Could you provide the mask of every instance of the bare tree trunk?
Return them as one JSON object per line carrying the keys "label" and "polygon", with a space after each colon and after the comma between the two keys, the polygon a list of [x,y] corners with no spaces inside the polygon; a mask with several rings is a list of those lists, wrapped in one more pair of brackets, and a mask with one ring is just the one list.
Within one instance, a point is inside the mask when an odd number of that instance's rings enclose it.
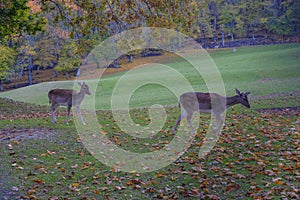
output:
{"label": "bare tree trunk", "polygon": [[203,48],[206,48],[206,36],[204,32],[204,31],[201,32],[203,33],[202,44]]}
{"label": "bare tree trunk", "polygon": [[[32,85],[33,83],[33,76],[32,72],[33,68],[33,56],[30,52],[29,54],[29,59],[28,74],[28,79],[29,85]],[[27,38],[29,42],[30,47],[33,47],[34,45],[34,40],[33,36],[27,36]]]}
{"label": "bare tree trunk", "polygon": [[2,80],[0,80],[0,91],[3,91],[3,87]]}
{"label": "bare tree trunk", "polygon": [[74,76],[79,77],[80,76],[81,70],[79,66],[76,72],[76,75]]}
{"label": "bare tree trunk", "polygon": [[33,78],[32,74],[33,64],[32,56],[30,53],[29,57],[30,63],[29,62],[28,73],[28,81],[29,85],[32,85],[33,81],[32,82]]}
{"label": "bare tree trunk", "polygon": [[224,32],[222,30],[222,45],[224,48],[225,44]]}
{"label": "bare tree trunk", "polygon": [[178,39],[178,48],[181,49],[182,47],[182,40],[181,35],[178,31],[177,33]]}
{"label": "bare tree trunk", "polygon": [[131,54],[129,54],[127,55],[128,63],[131,63],[133,60],[133,55]]}
{"label": "bare tree trunk", "polygon": [[114,68],[119,68],[120,67],[118,63],[118,59],[114,59],[114,60],[113,64]]}
{"label": "bare tree trunk", "polygon": [[20,78],[24,76],[24,67],[21,67],[19,71],[19,76],[18,77]]}
{"label": "bare tree trunk", "polygon": [[57,77],[57,73],[54,67],[53,70],[53,75],[55,79]]}

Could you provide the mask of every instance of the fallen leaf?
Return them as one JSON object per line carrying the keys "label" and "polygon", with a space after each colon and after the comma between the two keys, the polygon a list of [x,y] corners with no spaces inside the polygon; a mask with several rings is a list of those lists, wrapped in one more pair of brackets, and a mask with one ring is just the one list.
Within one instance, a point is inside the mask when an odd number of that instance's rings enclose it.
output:
{"label": "fallen leaf", "polygon": [[73,187],[78,188],[80,184],[81,183],[76,182],[72,184]]}

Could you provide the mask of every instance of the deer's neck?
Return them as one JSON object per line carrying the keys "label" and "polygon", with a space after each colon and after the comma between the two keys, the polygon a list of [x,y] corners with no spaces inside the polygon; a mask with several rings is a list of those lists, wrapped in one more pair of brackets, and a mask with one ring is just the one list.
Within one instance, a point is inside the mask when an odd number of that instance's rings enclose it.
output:
{"label": "deer's neck", "polygon": [[76,105],[80,104],[83,99],[84,99],[85,93],[83,90],[80,90],[80,92],[74,95],[73,102],[74,105]]}
{"label": "deer's neck", "polygon": [[82,89],[81,89],[78,95],[80,96],[78,97],[82,100],[84,98],[85,94],[84,90]]}
{"label": "deer's neck", "polygon": [[237,97],[238,96],[234,96],[230,97],[226,97],[226,106],[227,108],[237,104],[239,103]]}

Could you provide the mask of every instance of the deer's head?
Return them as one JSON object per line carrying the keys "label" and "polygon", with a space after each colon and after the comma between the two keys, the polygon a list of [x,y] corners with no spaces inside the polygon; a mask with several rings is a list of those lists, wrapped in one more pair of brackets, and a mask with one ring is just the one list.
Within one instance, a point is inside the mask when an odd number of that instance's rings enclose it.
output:
{"label": "deer's head", "polygon": [[239,103],[240,103],[245,106],[245,107],[250,108],[250,104],[248,100],[248,96],[250,93],[251,92],[246,92],[244,93],[240,92],[237,88],[236,90],[235,88],[238,99]]}
{"label": "deer's head", "polygon": [[79,82],[77,83],[81,86],[81,90],[79,90],[85,94],[91,95],[90,90],[89,92],[89,87],[85,82],[81,83]]}

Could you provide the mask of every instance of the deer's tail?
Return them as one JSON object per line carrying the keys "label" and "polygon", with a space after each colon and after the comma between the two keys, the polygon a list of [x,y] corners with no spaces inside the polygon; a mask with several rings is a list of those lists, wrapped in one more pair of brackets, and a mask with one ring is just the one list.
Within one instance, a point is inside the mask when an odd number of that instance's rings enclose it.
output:
{"label": "deer's tail", "polygon": [[181,108],[180,102],[178,102],[178,107]]}

